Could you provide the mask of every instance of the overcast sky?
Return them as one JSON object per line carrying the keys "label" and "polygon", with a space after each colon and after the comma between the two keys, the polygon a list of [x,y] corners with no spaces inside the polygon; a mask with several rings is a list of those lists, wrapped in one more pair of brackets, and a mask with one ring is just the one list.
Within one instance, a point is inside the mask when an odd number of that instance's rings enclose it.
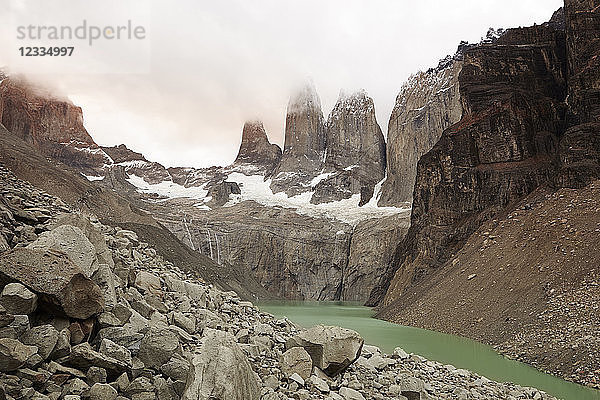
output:
{"label": "overcast sky", "polygon": [[[437,65],[439,59],[454,53],[461,39],[477,43],[489,28],[527,26],[545,21],[563,4],[561,0],[242,0],[120,1],[116,2],[63,0],[36,2],[29,0],[0,0],[3,10],[0,20],[0,65],[19,71],[21,61],[6,55],[16,54],[15,26],[23,23],[23,16],[36,16],[46,24],[80,23],[83,17],[99,24],[118,24],[129,20],[146,26],[147,36],[133,51],[111,48],[112,43],[97,45],[76,44],[79,58],[71,59],[86,72],[74,74],[68,67],[60,74],[44,65],[35,68],[36,73],[53,72],[32,77],[58,88],[83,108],[86,127],[100,145],[124,144],[167,166],[197,166],[226,165],[237,155],[244,120],[257,118],[263,120],[271,141],[282,145],[287,100],[293,88],[305,79],[312,78],[322,99],[325,117],[332,108],[341,89],[350,90],[363,88],[374,98],[378,120],[384,132],[397,94],[402,84],[411,73]],[[123,65],[139,67],[129,69],[140,73],[126,73]]]}

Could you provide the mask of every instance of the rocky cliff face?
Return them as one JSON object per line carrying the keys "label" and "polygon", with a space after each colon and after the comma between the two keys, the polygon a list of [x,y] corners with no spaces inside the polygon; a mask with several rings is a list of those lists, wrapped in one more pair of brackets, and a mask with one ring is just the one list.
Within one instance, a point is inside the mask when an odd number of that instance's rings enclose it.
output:
{"label": "rocky cliff face", "polygon": [[370,298],[379,296],[378,292],[384,283],[385,276],[394,255],[395,245],[402,241],[408,230],[410,221],[405,213],[384,218],[373,219],[360,222],[353,230],[349,249],[347,265],[342,274],[342,283],[341,300],[365,302]]}
{"label": "rocky cliff face", "polygon": [[556,153],[558,138],[563,129],[564,113],[563,101],[566,96],[566,65],[565,32],[550,24],[530,28],[510,29],[494,43],[476,46],[465,50],[463,64],[459,79],[463,116],[460,122],[447,129],[433,149],[421,158],[418,164],[410,229],[406,239],[399,248],[395,260],[397,269],[383,304],[391,304],[411,282],[419,281],[434,268],[443,265],[481,223],[501,210],[510,203],[531,192],[540,185],[551,180],[556,170]]}
{"label": "rocky cliff face", "polygon": [[375,185],[385,177],[385,140],[376,119],[374,103],[364,90],[349,94],[342,92],[327,121],[326,130],[327,143],[325,163],[323,172],[328,175],[314,186],[314,193],[311,202],[316,204],[349,198],[354,194],[363,194],[362,203],[368,202],[372,196]]}
{"label": "rocky cliff face", "polygon": [[285,134],[285,141],[283,155],[279,164],[274,170],[271,186],[274,192],[284,192],[292,196],[304,191],[310,187],[310,182],[322,169],[325,157],[326,140],[325,123],[321,107],[321,102],[313,84],[308,84],[290,99],[287,110]]}
{"label": "rocky cliff face", "polygon": [[558,185],[570,187],[582,187],[600,176],[600,14],[598,1],[568,0],[565,4],[568,55],[569,85],[567,102],[569,114],[568,126],[560,145],[561,171],[556,180]]}
{"label": "rocky cliff face", "polygon": [[82,110],[66,99],[58,98],[47,91],[17,78],[5,78],[0,84],[0,121],[10,132],[34,146],[44,154],[88,173],[91,173],[112,161],[94,141],[83,126]]}
{"label": "rocky cliff face", "polygon": [[437,68],[415,74],[405,83],[396,99],[396,103],[389,120],[387,140],[387,178],[382,187],[379,206],[397,206],[412,202],[418,160],[436,144],[445,129],[459,121],[463,114],[459,86],[459,75],[462,69],[462,47],[457,54],[442,61]]}
{"label": "rocky cliff face", "polygon": [[269,174],[275,167],[281,159],[282,152],[279,146],[270,143],[263,125],[260,121],[245,122],[242,134],[242,139],[239,151],[233,166],[249,167],[253,173],[265,173]]}

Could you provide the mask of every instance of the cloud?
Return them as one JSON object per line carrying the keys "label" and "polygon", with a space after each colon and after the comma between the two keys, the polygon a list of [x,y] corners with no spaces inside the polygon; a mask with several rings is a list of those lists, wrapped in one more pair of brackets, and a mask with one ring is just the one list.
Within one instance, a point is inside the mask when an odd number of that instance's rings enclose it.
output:
{"label": "cloud", "polygon": [[[419,0],[291,0],[151,1],[121,1],[122,7],[86,2],[86,8],[75,7],[76,0],[59,0],[61,5],[44,10],[44,20],[77,21],[83,15],[94,15],[95,20],[104,23],[132,19],[148,23],[148,45],[151,56],[146,73],[75,73],[45,74],[42,69],[36,79],[51,81],[83,108],[87,128],[99,143],[109,145],[123,142],[152,159],[168,165],[206,166],[231,163],[237,152],[244,120],[258,118],[262,120],[272,141],[282,145],[287,101],[292,89],[309,76],[313,79],[321,97],[325,114],[331,110],[341,89],[353,90],[363,88],[374,98],[379,122],[384,132],[399,88],[410,74],[436,65],[439,59],[454,52],[460,40],[478,41],[490,27],[525,26],[546,21],[561,4],[561,0]],[[99,64],[119,70],[123,63],[135,61],[124,51],[113,51],[111,47],[102,47],[100,54],[91,52],[81,65],[93,72]],[[10,23],[0,20],[0,55],[16,50],[7,38],[14,36]],[[27,3],[15,0],[22,13],[40,14]]]}

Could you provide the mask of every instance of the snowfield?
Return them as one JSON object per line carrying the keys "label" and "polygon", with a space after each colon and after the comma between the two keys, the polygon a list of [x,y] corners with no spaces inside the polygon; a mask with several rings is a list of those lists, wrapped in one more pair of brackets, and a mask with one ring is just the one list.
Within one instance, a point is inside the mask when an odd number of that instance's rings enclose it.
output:
{"label": "snowfield", "polygon": [[[300,214],[320,218],[335,219],[353,226],[366,219],[379,218],[410,212],[410,208],[378,207],[377,203],[383,181],[375,187],[375,193],[370,202],[362,207],[358,207],[361,196],[357,194],[348,199],[320,204],[313,204],[309,203],[314,192],[308,191],[296,196],[290,197],[284,193],[273,193],[270,187],[271,179],[265,181],[263,175],[247,175],[234,171],[227,176],[226,181],[235,182],[239,185],[242,193],[238,195],[232,194],[224,207],[230,207],[241,202],[250,200],[269,207],[279,207],[293,209]],[[204,210],[211,210],[206,204],[210,199],[208,192],[205,188],[206,184],[198,187],[186,187],[169,181],[165,181],[158,184],[149,184],[140,177],[135,175],[130,175],[127,181],[138,188],[140,192],[157,194],[166,200],[177,198],[188,198],[200,201],[195,207]],[[321,180],[315,178],[315,182]]]}

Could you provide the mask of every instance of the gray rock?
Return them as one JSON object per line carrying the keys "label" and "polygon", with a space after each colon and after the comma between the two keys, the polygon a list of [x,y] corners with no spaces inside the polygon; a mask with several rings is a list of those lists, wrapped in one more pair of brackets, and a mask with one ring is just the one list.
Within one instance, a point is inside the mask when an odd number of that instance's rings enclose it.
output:
{"label": "gray rock", "polygon": [[171,323],[185,330],[187,333],[192,334],[196,331],[196,325],[194,321],[186,316],[179,312],[174,312],[171,316]]}
{"label": "gray rock", "polygon": [[59,337],[59,332],[51,325],[42,325],[33,328],[26,332],[20,337],[20,341],[24,344],[38,347],[38,353],[44,361],[49,357],[56,345]]}
{"label": "gray rock", "polygon": [[339,394],[346,400],[365,400],[364,396],[359,392],[356,390],[347,387],[343,387],[339,390]]}
{"label": "gray rock", "polygon": [[295,373],[293,373],[288,377],[289,381],[295,382],[300,386],[304,386],[305,382],[305,381],[299,374]]}
{"label": "gray rock", "polygon": [[179,380],[186,381],[190,366],[189,362],[179,355],[175,355],[167,362],[160,367],[160,371],[167,376],[171,378],[175,381]]}
{"label": "gray rock", "polygon": [[37,347],[33,346],[28,346],[23,344],[17,340],[9,338],[0,338],[0,372],[10,372],[16,370],[26,364],[37,352]]}
{"label": "gray rock", "polygon": [[308,352],[303,347],[293,347],[288,350],[282,355],[281,366],[282,372],[288,377],[295,373],[302,377],[305,381],[310,377],[312,370],[312,359]]}
{"label": "gray rock", "polygon": [[196,354],[192,360],[192,366],[189,373],[187,385],[182,397],[183,400],[195,400],[212,398],[234,400],[258,400],[260,396],[259,385],[256,377],[245,355],[231,334],[221,331],[207,329]]}
{"label": "gray rock", "polygon": [[117,392],[110,384],[96,383],[90,388],[89,396],[90,394],[90,400],[115,400],[119,394]]}
{"label": "gray rock", "polygon": [[6,285],[2,291],[0,299],[0,304],[5,308],[8,313],[15,314],[31,314],[37,307],[37,295],[21,284],[13,282]]}
{"label": "gray rock", "polygon": [[86,374],[87,382],[89,385],[93,385],[98,383],[105,384],[107,381],[107,372],[104,368],[92,366],[88,370]]}
{"label": "gray rock", "polygon": [[83,270],[72,262],[66,254],[52,250],[39,250],[28,248],[17,248],[3,254],[0,260],[0,278],[10,281],[19,281],[35,293],[43,295],[45,300],[59,306],[67,316],[79,319],[86,319],[103,311],[104,305],[102,294],[99,287],[85,275]]}
{"label": "gray rock", "polygon": [[318,325],[291,338],[286,344],[287,349],[295,347],[303,347],[312,358],[313,364],[331,377],[335,376],[342,372],[359,357],[364,341],[360,335],[356,332],[348,329],[337,327]]}
{"label": "gray rock", "polygon": [[157,369],[157,370],[172,357],[174,353],[181,354],[182,352],[178,338],[174,333],[167,329],[151,328],[141,341],[140,350],[138,356],[145,366]]}
{"label": "gray rock", "polygon": [[145,293],[159,294],[162,292],[160,278],[155,275],[145,271],[139,271],[136,276],[135,283],[135,287],[142,289]]}
{"label": "gray rock", "polygon": [[77,368],[84,369],[94,366],[100,367],[117,376],[128,369],[127,364],[123,361],[109,357],[92,349],[89,343],[86,342],[73,347],[68,360],[68,364]]}
{"label": "gray rock", "polygon": [[50,231],[42,233],[36,241],[27,246],[28,248],[46,251],[51,250],[64,253],[69,257],[71,261],[79,267],[87,278],[91,278],[97,270],[99,265],[96,255],[96,251],[93,245],[87,238],[81,229],[70,225],[61,225]]}
{"label": "gray rock", "polygon": [[103,339],[100,344],[99,352],[109,357],[119,360],[123,361],[127,365],[132,365],[132,356],[130,351],[126,348],[117,344],[112,341],[108,339]]}

